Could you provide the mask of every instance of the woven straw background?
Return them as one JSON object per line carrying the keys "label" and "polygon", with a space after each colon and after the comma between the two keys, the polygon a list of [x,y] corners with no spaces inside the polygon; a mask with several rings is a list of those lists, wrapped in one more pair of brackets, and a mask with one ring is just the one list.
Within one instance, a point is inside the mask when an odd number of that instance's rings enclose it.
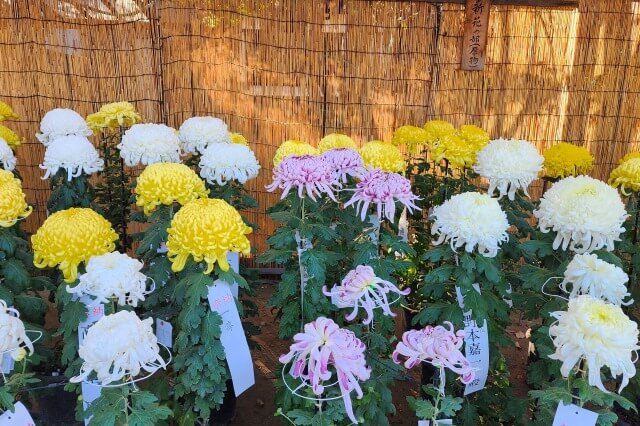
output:
{"label": "woven straw background", "polygon": [[[560,139],[587,146],[596,157],[595,177],[606,178],[613,164],[625,153],[637,149],[640,121],[638,94],[640,87],[640,3],[623,0],[584,0],[576,10],[493,5],[491,12],[486,70],[471,73],[459,70],[464,5],[437,6],[426,2],[343,0],[198,0],[164,1],[0,0],[0,99],[12,105],[22,119],[5,123],[28,141],[18,150],[19,166],[34,212],[27,224],[32,231],[46,216],[47,182],[40,180],[43,148],[34,138],[42,114],[55,107],[71,107],[86,116],[106,102],[131,100],[147,122],[163,122],[177,128],[186,117],[211,114],[226,119],[231,129],[247,136],[264,169],[249,186],[263,207],[269,206],[278,196],[266,193],[272,155],[282,141],[295,137],[315,144],[326,132],[345,132],[360,142],[389,138],[394,128],[406,124],[422,125],[429,118],[443,118],[456,124],[473,123],[486,128],[493,137],[527,138],[542,149]],[[249,214],[262,228],[253,238],[259,249],[264,248],[264,239],[273,229],[262,209]]]}

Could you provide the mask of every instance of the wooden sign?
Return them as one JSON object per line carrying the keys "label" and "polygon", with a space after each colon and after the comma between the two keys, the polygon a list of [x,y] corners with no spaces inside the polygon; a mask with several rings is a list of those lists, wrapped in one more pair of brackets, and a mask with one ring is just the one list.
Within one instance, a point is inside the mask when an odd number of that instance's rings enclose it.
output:
{"label": "wooden sign", "polygon": [[491,4],[491,0],[466,0],[464,29],[461,58],[461,69],[466,70],[480,70],[484,69],[486,52],[487,38],[489,19],[489,12]]}

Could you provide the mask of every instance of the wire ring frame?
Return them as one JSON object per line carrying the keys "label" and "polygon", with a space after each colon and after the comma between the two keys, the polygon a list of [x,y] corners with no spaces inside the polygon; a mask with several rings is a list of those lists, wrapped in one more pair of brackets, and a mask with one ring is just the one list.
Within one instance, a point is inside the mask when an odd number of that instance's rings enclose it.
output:
{"label": "wire ring frame", "polygon": [[[96,381],[88,381],[93,385],[102,388],[118,388],[122,387],[142,381],[152,376],[163,366],[157,363],[152,363],[150,365],[159,367],[155,371],[148,374],[125,382],[114,384],[109,384],[105,385],[101,384]],[[163,344],[158,342],[158,345],[163,347],[169,355],[169,359],[165,363],[165,367],[172,362],[172,354],[169,348]]]}
{"label": "wire ring frame", "polygon": [[[40,340],[43,336],[43,332],[39,330],[25,330],[25,333],[35,333],[38,335],[35,339],[31,340],[32,345],[33,344]],[[2,356],[5,354],[10,353],[14,351],[24,347],[19,345],[19,346],[0,352],[0,356]]]}
{"label": "wire ring frame", "polygon": [[[315,398],[300,394],[299,391],[305,388],[312,387],[307,380],[301,378],[302,383],[294,389],[288,384],[285,375],[285,370],[289,370],[287,366],[293,363],[293,360],[284,364],[281,372],[282,378],[284,383],[287,388],[293,395],[306,400],[313,401],[317,403],[342,399],[342,394],[334,397],[322,398]],[[338,384],[338,379],[337,381],[323,387],[329,388],[334,386]]]}

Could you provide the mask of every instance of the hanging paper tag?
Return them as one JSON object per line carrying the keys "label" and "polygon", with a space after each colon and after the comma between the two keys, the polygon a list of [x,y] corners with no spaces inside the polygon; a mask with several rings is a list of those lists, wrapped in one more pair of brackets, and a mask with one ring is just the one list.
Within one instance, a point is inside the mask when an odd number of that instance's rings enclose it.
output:
{"label": "hanging paper tag", "polygon": [[14,403],[14,413],[9,410],[5,411],[0,417],[0,426],[35,426],[35,422],[29,413],[26,408],[21,402]]}
{"label": "hanging paper tag", "polygon": [[168,252],[168,249],[166,245],[166,242],[161,242],[159,248],[158,246],[157,253],[160,254],[164,254]]}
{"label": "hanging paper tag", "polygon": [[[472,315],[472,310],[463,313],[465,329],[465,356],[475,371],[475,377],[473,381],[465,386],[464,396],[483,389],[485,386],[488,375],[489,363],[488,325],[485,319],[481,327],[478,326]],[[464,310],[463,297],[460,290],[456,285],[456,293],[460,307]],[[478,283],[472,284],[476,291],[480,294],[480,288]]]}
{"label": "hanging paper tag", "polygon": [[160,319],[156,319],[156,336],[159,343],[169,348],[172,348],[172,335],[173,329],[172,325],[168,322],[164,320]]}
{"label": "hanging paper tag", "polygon": [[409,240],[408,241],[409,224],[407,216],[407,210],[406,206],[403,210],[399,220],[398,225],[399,230],[398,235],[401,239],[403,242],[407,243]]}
{"label": "hanging paper tag", "polygon": [[87,319],[79,324],[78,329],[78,335],[79,345],[82,345],[87,332],[91,325],[96,322],[104,316],[104,304],[99,304],[91,305],[91,299],[84,295],[80,300],[82,302],[87,306]]}
{"label": "hanging paper tag", "polygon": [[[227,260],[231,268],[235,273],[239,273],[239,267],[240,263],[239,262],[240,258],[239,253],[230,251],[227,254]],[[239,295],[239,288],[238,283],[234,282],[230,284],[232,295],[237,299]]]}
{"label": "hanging paper tag", "polygon": [[373,230],[369,233],[369,237],[372,243],[377,246],[379,244],[380,234],[380,218],[376,215],[371,214],[373,215],[369,215],[369,219],[372,229]]}
{"label": "hanging paper tag", "polygon": [[[444,425],[453,425],[453,423],[452,419],[440,419],[438,420],[437,421],[437,426]],[[418,426],[430,426],[431,422],[428,420],[422,420],[418,421]]]}
{"label": "hanging paper tag", "polygon": [[311,241],[301,237],[297,229],[295,233],[295,238],[297,245],[297,249],[301,280],[301,289],[304,289],[309,278],[308,272],[306,268],[302,263],[301,258],[303,253],[309,249],[313,247]]}
{"label": "hanging paper tag", "polygon": [[[87,410],[88,406],[100,396],[101,392],[101,388],[97,382],[92,381],[90,382],[85,381],[81,383],[81,387],[83,402],[83,406],[84,410]],[[86,426],[90,423],[92,416],[91,416],[84,419],[85,426]]]}
{"label": "hanging paper tag", "polygon": [[593,412],[583,408],[579,407],[574,404],[564,405],[563,401],[560,401],[556,412],[552,426],[595,426],[598,418],[598,413]]}
{"label": "hanging paper tag", "polygon": [[2,355],[1,364],[0,368],[1,366],[2,373],[7,374],[11,373],[13,370],[15,365],[15,361],[9,352]]}
{"label": "hanging paper tag", "polygon": [[[509,298],[504,298],[505,303],[511,308],[513,308],[513,301]],[[509,282],[508,284],[508,288],[506,289],[506,293],[509,295],[513,294],[512,293],[512,286]]]}
{"label": "hanging paper tag", "polygon": [[212,286],[209,286],[208,299],[212,311],[216,312],[222,317],[221,334],[220,339],[225,351],[227,361],[231,375],[236,396],[238,396],[243,392],[255,384],[255,379],[252,359],[239,315],[229,284],[221,280],[216,280]]}

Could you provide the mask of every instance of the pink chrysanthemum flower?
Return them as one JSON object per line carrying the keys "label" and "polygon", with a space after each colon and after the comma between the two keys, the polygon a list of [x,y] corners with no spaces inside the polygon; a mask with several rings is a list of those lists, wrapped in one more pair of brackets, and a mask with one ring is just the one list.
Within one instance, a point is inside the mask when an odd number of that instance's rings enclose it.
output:
{"label": "pink chrysanthemum flower", "polygon": [[348,273],[340,285],[334,286],[331,291],[327,291],[327,286],[323,287],[323,293],[327,296],[331,296],[334,304],[339,308],[353,307],[353,311],[344,317],[351,322],[357,315],[360,306],[367,312],[367,318],[362,322],[365,324],[370,324],[374,317],[374,309],[377,307],[381,308],[384,314],[390,316],[396,315],[391,311],[387,294],[391,292],[401,295],[407,295],[411,292],[410,288],[403,290],[398,289],[393,283],[384,280],[376,276],[372,267],[368,266],[360,265]]}
{"label": "pink chrysanthemum flower", "polygon": [[301,156],[291,156],[287,157],[274,168],[273,175],[273,182],[265,188],[271,193],[278,188],[283,190],[281,199],[285,198],[291,189],[297,188],[298,196],[302,199],[306,193],[313,200],[325,193],[333,200],[337,201],[333,193],[334,187],[337,183],[332,168],[329,163],[320,156],[314,156],[305,155]]}
{"label": "pink chrysanthemum flower", "polygon": [[469,384],[475,377],[475,373],[469,362],[460,351],[463,344],[465,334],[463,330],[454,332],[453,324],[449,322],[444,322],[449,325],[449,329],[442,326],[428,326],[421,330],[411,330],[404,333],[402,337],[402,341],[398,343],[392,356],[395,363],[400,364],[399,355],[407,357],[404,363],[405,367],[410,369],[424,361],[428,362],[438,367],[445,367],[460,375],[462,384]]}
{"label": "pink chrysanthemum flower", "polygon": [[408,210],[411,213],[413,209],[420,210],[413,202],[420,199],[411,192],[411,182],[404,177],[396,173],[388,172],[377,169],[370,169],[365,172],[356,186],[355,192],[351,199],[345,204],[345,208],[351,205],[356,205],[356,210],[364,222],[367,215],[369,204],[375,204],[377,209],[377,216],[381,219],[383,215],[390,221],[394,220],[396,207],[395,202],[400,201]]}
{"label": "pink chrysanthemum flower", "polygon": [[347,148],[336,148],[324,152],[321,156],[327,163],[329,163],[334,173],[336,180],[340,183],[346,183],[349,176],[357,177],[363,174],[365,169],[363,159],[357,151]]}
{"label": "pink chrysanthemum flower", "polygon": [[351,331],[339,328],[337,324],[330,319],[321,317],[305,325],[303,333],[299,333],[294,336],[294,342],[290,347],[290,352],[280,357],[280,362],[286,364],[293,360],[294,364],[290,374],[295,378],[299,378],[309,383],[315,395],[321,395],[324,391],[324,382],[331,379],[332,373],[328,367],[333,366],[337,374],[338,382],[341,391],[347,414],[353,423],[358,423],[353,411],[350,395],[351,391],[355,389],[358,399],[362,398],[363,394],[359,381],[365,381],[369,379],[371,371],[366,365],[365,353],[366,347]]}

